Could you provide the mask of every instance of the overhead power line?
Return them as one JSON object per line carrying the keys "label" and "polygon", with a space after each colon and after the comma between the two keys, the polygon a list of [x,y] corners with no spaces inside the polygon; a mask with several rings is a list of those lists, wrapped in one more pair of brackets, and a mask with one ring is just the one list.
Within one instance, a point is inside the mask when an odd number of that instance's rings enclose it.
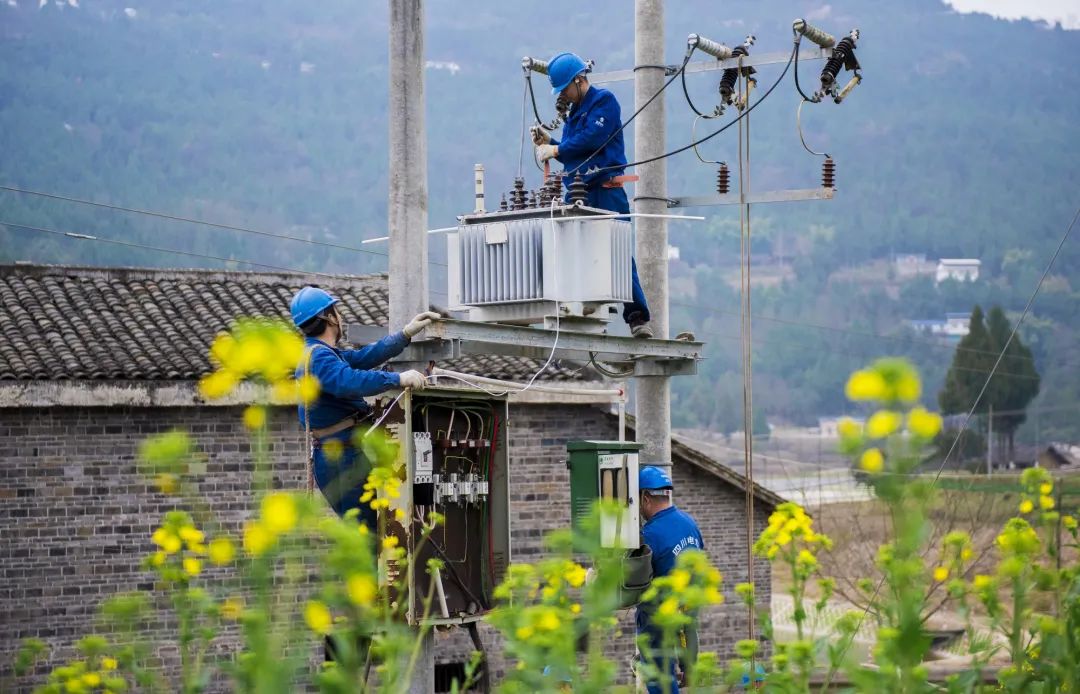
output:
{"label": "overhead power line", "polygon": [[105,238],[93,235],[22,224],[0,220],[0,226],[4,226],[60,236],[75,240],[90,241],[146,250],[161,253],[165,253],[218,261],[236,263],[293,273],[299,273],[336,279],[353,279],[350,276],[312,271],[299,270],[281,266],[249,260],[232,258],[162,247],[154,246],[116,239]]}
{"label": "overhead power line", "polygon": [[[156,211],[98,202],[59,194],[5,185],[0,185],[0,190],[95,207],[103,209],[141,215],[214,228],[307,244],[383,257],[390,257],[387,252],[376,251],[332,242],[322,241],[217,222],[192,218]],[[430,264],[446,266],[446,264],[429,260]]]}
{"label": "overhead power line", "polygon": [[[906,343],[921,344],[941,349],[945,349],[997,357],[998,352],[994,351],[948,345],[926,339],[914,337],[891,336],[869,331],[862,331],[775,317],[756,315],[754,319],[802,327],[807,327],[816,329]],[[671,305],[700,310],[720,315],[739,316],[738,313],[690,303],[671,301]],[[1008,358],[1034,361],[1033,356],[1014,355]]]}

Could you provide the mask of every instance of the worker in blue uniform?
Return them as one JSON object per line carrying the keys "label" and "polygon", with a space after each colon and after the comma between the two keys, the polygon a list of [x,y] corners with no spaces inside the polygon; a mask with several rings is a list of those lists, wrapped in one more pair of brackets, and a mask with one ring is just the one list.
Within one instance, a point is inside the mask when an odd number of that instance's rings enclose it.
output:
{"label": "worker in blue uniform", "polygon": [[337,306],[338,300],[321,288],[306,285],[294,296],[290,308],[293,323],[306,335],[304,356],[296,371],[297,378],[310,374],[318,379],[320,388],[318,397],[309,407],[301,403],[298,410],[301,425],[308,432],[312,467],[316,483],[336,513],[342,515],[354,508],[359,510],[359,520],[374,530],[376,526],[376,515],[372,509],[359,501],[371,466],[358,446],[354,445],[354,434],[366,423],[371,426],[372,408],[362,399],[396,388],[422,389],[426,383],[426,376],[414,370],[396,373],[375,369],[402,352],[414,336],[439,317],[437,313],[425,312],[418,315],[401,330],[361,349],[346,350],[336,347],[343,336],[343,321]]}
{"label": "worker in blue uniform", "polygon": [[[670,476],[659,467],[647,466],[639,471],[640,512],[646,521],[641,532],[643,544],[648,545],[652,552],[652,565],[654,577],[666,576],[674,570],[677,558],[683,551],[704,551],[704,543],[699,528],[692,517],[675,506],[672,500],[673,486]],[[666,691],[670,694],[677,694],[679,690],[676,672],[677,655],[664,648],[662,633],[652,622],[653,604],[643,603],[636,608],[636,626],[638,634],[647,634],[651,659],[662,672],[666,670],[670,679],[667,690],[661,682],[649,682],[647,686],[650,694],[656,694]],[[692,624],[686,635],[696,643],[696,627]]]}
{"label": "worker in blue uniform", "polygon": [[[564,185],[568,192],[575,174],[581,174],[586,187],[587,206],[624,214],[631,212],[623,183],[623,176],[626,159],[619,102],[610,91],[590,85],[587,77],[588,65],[576,54],[565,52],[553,57],[547,65],[553,93],[571,105],[562,130],[562,140],[557,140],[539,125],[532,129],[534,143],[537,147],[537,156],[542,162],[554,158],[564,166]],[[652,338],[649,307],[638,277],[636,260],[632,260],[632,301],[624,305],[623,316],[635,337]]]}

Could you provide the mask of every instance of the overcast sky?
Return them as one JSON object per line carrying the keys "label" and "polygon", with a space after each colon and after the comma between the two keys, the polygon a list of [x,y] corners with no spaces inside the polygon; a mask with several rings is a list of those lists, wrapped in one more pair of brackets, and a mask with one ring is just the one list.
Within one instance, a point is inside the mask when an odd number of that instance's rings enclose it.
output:
{"label": "overcast sky", "polygon": [[1080,30],[1080,0],[945,0],[947,4],[962,13],[976,12],[989,14],[1002,19],[1025,19],[1045,21],[1051,23],[1060,23],[1065,29]]}

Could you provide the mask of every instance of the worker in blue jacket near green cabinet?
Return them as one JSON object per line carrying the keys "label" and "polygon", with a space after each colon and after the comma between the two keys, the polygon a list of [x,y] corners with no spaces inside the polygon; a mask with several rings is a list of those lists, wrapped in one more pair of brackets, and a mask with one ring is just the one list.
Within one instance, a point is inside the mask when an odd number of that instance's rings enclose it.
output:
{"label": "worker in blue jacket near green cabinet", "polygon": [[[587,76],[589,66],[576,54],[565,52],[553,57],[547,65],[553,93],[571,105],[563,127],[561,140],[554,138],[540,126],[532,128],[533,141],[537,146],[537,155],[541,162],[556,158],[564,167],[564,187],[568,190],[575,174],[580,174],[586,186],[587,206],[629,215],[630,207],[622,181],[626,161],[620,104],[610,91],[590,85]],[[641,286],[635,259],[632,263],[632,301],[624,305],[623,316],[635,337],[647,338],[652,336],[648,303]]]}
{"label": "worker in blue jacket near green cabinet", "polygon": [[349,350],[339,349],[337,345],[343,337],[343,321],[337,306],[338,300],[321,288],[306,285],[294,296],[290,308],[292,320],[305,336],[305,355],[295,371],[297,379],[309,374],[319,380],[319,395],[309,407],[301,403],[298,410],[300,422],[308,434],[312,467],[316,483],[336,513],[341,516],[351,509],[359,509],[359,520],[373,530],[376,526],[376,515],[371,508],[359,502],[371,465],[358,446],[354,445],[354,433],[366,423],[370,427],[372,410],[364,399],[395,388],[423,389],[426,382],[425,375],[414,370],[397,373],[376,369],[385,362],[401,353],[414,336],[440,316],[432,311],[419,314],[400,331],[360,349]]}

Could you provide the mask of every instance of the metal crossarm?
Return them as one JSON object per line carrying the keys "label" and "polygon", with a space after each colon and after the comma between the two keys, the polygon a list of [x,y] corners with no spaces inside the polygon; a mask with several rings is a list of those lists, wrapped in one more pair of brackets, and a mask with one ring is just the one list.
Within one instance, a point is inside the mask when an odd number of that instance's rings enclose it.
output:
{"label": "metal crossarm", "polygon": [[[591,333],[562,329],[557,333],[551,329],[444,319],[431,324],[425,331],[426,339],[414,341],[395,361],[418,363],[451,359],[469,355],[501,355],[545,359],[555,350],[555,358],[586,362],[591,359],[613,364],[633,365],[634,375],[679,375],[696,373],[696,361],[702,358],[703,343],[694,341],[647,339]],[[350,326],[350,332],[363,328]]]}

